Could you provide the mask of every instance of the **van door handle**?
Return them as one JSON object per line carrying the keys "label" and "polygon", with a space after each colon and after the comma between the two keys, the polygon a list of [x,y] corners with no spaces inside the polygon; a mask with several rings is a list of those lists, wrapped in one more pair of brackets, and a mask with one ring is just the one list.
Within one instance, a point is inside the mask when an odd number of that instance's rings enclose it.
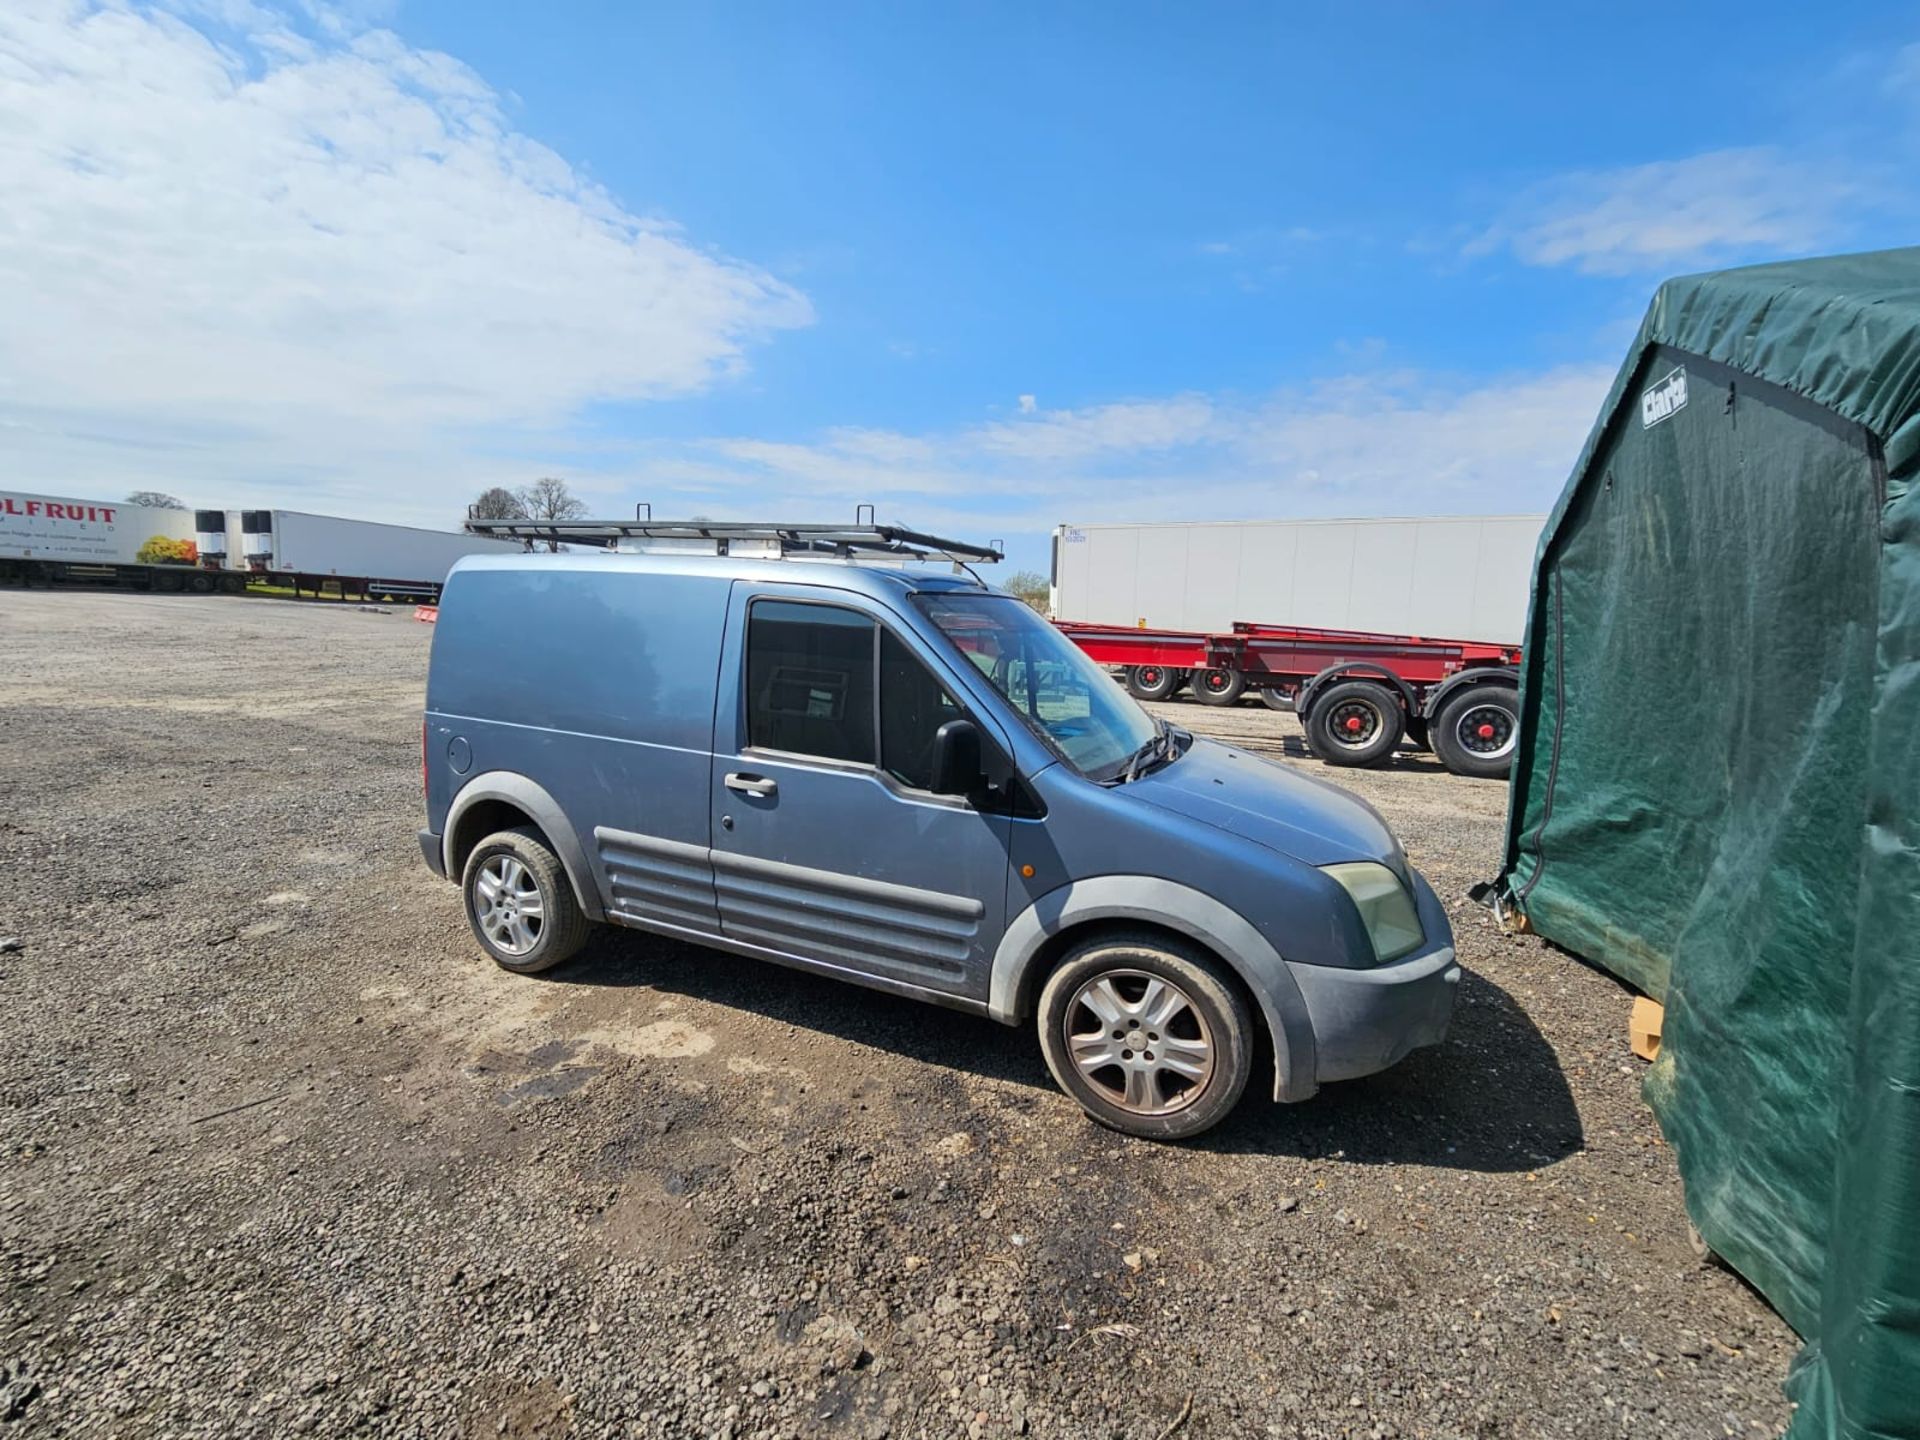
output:
{"label": "van door handle", "polygon": [[770,797],[777,792],[777,782],[772,779],[749,774],[736,772],[725,775],[723,782],[727,788],[736,792],[760,798]]}

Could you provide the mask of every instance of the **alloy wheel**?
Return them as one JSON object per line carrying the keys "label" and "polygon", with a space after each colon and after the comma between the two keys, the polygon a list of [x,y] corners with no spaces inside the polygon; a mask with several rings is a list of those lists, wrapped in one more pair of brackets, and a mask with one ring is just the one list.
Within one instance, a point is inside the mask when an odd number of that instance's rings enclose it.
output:
{"label": "alloy wheel", "polygon": [[474,884],[474,911],[489,942],[505,954],[516,957],[529,953],[539,941],[545,918],[544,901],[538,885],[527,865],[512,854],[503,853],[488,857],[476,874]]}
{"label": "alloy wheel", "polygon": [[1164,1115],[1184,1108],[1204,1092],[1216,1066],[1214,1038],[1192,999],[1177,985],[1141,970],[1116,969],[1103,972],[1082,985],[1069,1002],[1060,1023],[1069,1054],[1084,1079],[1110,1103],[1135,1115]]}

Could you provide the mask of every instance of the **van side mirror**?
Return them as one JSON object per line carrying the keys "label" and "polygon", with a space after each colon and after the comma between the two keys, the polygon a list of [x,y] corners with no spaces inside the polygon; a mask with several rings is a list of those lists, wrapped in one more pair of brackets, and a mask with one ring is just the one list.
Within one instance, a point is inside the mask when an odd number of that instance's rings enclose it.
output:
{"label": "van side mirror", "polygon": [[933,741],[930,790],[935,794],[952,795],[973,795],[986,786],[982,757],[981,737],[975,723],[965,719],[954,719],[943,723],[935,733]]}

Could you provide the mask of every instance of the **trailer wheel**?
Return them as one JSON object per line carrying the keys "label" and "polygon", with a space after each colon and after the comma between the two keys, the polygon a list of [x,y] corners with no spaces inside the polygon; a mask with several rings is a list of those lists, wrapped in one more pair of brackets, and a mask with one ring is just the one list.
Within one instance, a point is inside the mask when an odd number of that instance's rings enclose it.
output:
{"label": "trailer wheel", "polygon": [[221,577],[221,588],[223,592],[232,595],[241,595],[245,593],[247,586],[246,578],[239,574],[226,574]]}
{"label": "trailer wheel", "polygon": [[216,577],[204,571],[195,571],[187,580],[188,589],[193,593],[200,594],[210,594],[215,589]]}
{"label": "trailer wheel", "polygon": [[1517,690],[1508,685],[1484,684],[1467,687],[1448,699],[1433,723],[1431,737],[1434,750],[1449,772],[1479,778],[1503,778],[1509,773],[1519,736],[1519,707]]}
{"label": "trailer wheel", "polygon": [[1311,749],[1326,763],[1342,766],[1372,766],[1389,758],[1405,731],[1405,716],[1397,696],[1383,684],[1366,680],[1349,680],[1335,684],[1316,697],[1304,723]]}
{"label": "trailer wheel", "polygon": [[1258,693],[1261,700],[1268,708],[1278,711],[1293,711],[1296,707],[1294,696],[1285,694],[1277,687],[1260,688]]}
{"label": "trailer wheel", "polygon": [[1197,668],[1192,673],[1191,683],[1194,697],[1203,703],[1218,706],[1230,706],[1238,701],[1245,688],[1245,676],[1237,671],[1219,668]]}
{"label": "trailer wheel", "polygon": [[1165,700],[1175,694],[1185,678],[1181,670],[1161,665],[1147,664],[1127,667],[1125,674],[1125,687],[1131,695],[1142,700]]}

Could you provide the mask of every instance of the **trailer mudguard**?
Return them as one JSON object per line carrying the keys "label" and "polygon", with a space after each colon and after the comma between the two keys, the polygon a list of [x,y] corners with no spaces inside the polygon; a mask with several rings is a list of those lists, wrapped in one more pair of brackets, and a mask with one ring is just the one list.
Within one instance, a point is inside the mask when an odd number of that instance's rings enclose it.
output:
{"label": "trailer mudguard", "polygon": [[1482,666],[1464,670],[1449,678],[1430,692],[1423,708],[1416,713],[1422,718],[1430,720],[1436,717],[1440,709],[1454,693],[1469,686],[1493,682],[1506,684],[1518,690],[1519,670],[1510,666]]}
{"label": "trailer mudguard", "polygon": [[1351,678],[1381,679],[1398,693],[1409,717],[1420,718],[1422,712],[1412,687],[1402,678],[1386,667],[1367,661],[1340,662],[1324,669],[1303,685],[1295,702],[1295,712],[1304,722],[1318,693],[1334,681]]}

